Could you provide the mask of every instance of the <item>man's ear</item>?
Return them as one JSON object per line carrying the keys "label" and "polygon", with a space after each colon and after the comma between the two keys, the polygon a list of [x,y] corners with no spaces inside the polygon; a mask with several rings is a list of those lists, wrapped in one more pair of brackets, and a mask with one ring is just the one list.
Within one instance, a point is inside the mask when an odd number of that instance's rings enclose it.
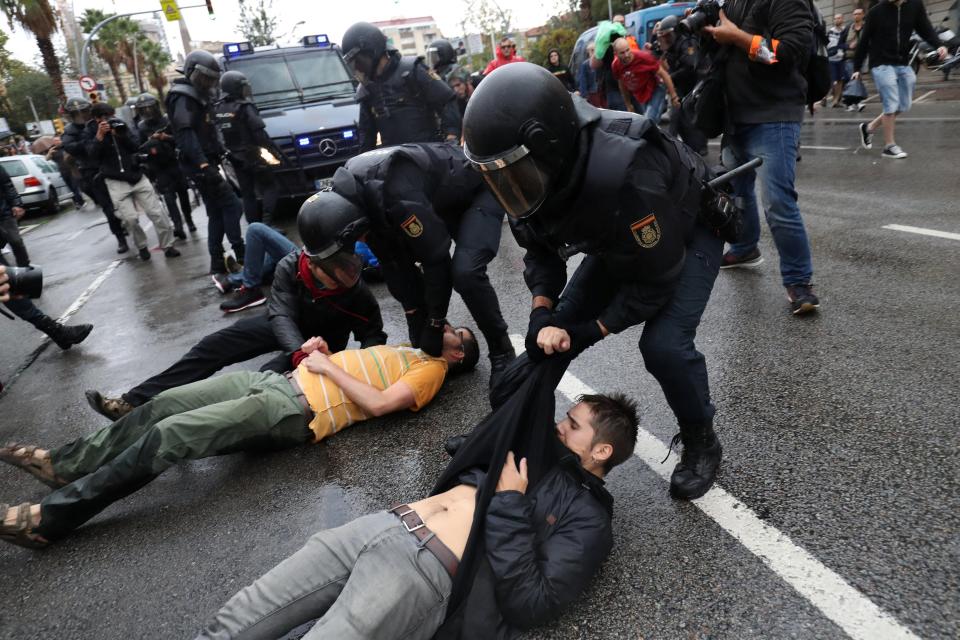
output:
{"label": "man's ear", "polygon": [[604,465],[611,457],[613,453],[613,446],[609,443],[600,443],[595,445],[594,446],[590,456],[599,464]]}

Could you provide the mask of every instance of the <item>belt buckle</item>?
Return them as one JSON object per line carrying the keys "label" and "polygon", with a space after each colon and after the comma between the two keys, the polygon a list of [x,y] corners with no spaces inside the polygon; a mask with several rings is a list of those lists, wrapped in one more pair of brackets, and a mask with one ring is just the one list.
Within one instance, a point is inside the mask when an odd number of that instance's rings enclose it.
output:
{"label": "belt buckle", "polygon": [[408,509],[408,510],[402,513],[397,514],[406,530],[410,533],[412,533],[426,526],[422,519],[420,524],[411,528],[408,524],[404,519],[405,516],[416,512],[412,509]]}

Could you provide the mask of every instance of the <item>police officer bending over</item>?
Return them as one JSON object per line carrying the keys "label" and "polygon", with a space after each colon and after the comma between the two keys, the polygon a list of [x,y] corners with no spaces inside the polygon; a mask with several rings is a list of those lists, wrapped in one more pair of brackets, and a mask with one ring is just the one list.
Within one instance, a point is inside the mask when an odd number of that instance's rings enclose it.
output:
{"label": "police officer bending over", "polygon": [[[671,495],[682,499],[702,496],[711,486],[721,458],[721,447],[713,428],[714,407],[710,399],[704,357],[695,349],[694,336],[718,272],[723,242],[717,231],[702,221],[701,198],[710,191],[700,183],[709,173],[697,153],[662,133],[647,118],[625,112],[598,110],[579,98],[573,98],[549,71],[528,63],[514,63],[487,77],[474,93],[465,115],[465,154],[480,171],[508,213],[517,241],[526,248],[524,277],[534,299],[525,346],[530,359],[548,357],[555,352],[582,351],[609,335],[644,322],[640,348],[647,369],[657,379],[678,421],[684,452],[671,478]],[[587,255],[567,283],[565,256],[580,251]]]}
{"label": "police officer bending over", "polygon": [[[186,238],[183,228],[184,218],[190,231],[197,231],[192,218],[189,194],[184,176],[178,165],[175,142],[168,119],[161,113],[159,100],[150,93],[144,93],[136,98],[134,109],[137,119],[137,127],[142,144],[140,148],[145,160],[143,167],[156,189],[163,197],[174,226],[174,235],[182,240]],[[180,206],[184,209],[181,217]],[[177,202],[179,196],[180,208]]]}
{"label": "police officer bending over", "polygon": [[[337,211],[344,201],[356,208],[357,222],[370,229],[365,239],[379,260],[389,290],[405,310],[411,344],[432,355],[440,354],[450,296],[454,289],[460,294],[487,341],[493,380],[515,356],[496,295],[485,270],[498,251],[504,213],[477,173],[469,166],[460,147],[445,143],[422,143],[383,148],[354,157],[333,175],[333,194],[318,194],[313,206]],[[456,245],[451,259],[451,241]]]}
{"label": "police officer bending over", "polygon": [[413,142],[458,141],[461,133],[461,118],[455,103],[455,94],[443,81],[430,73],[420,57],[402,56],[397,50],[388,48],[386,36],[374,25],[361,21],[352,26],[344,34],[342,48],[345,60],[361,83],[356,96],[361,107],[359,125],[361,152],[368,151],[375,147],[378,132],[384,146]]}
{"label": "police officer bending over", "polygon": [[[279,189],[268,166],[274,163],[279,164],[282,154],[265,130],[266,126],[251,98],[252,92],[251,86],[245,75],[238,71],[227,71],[221,77],[220,86],[223,97],[217,104],[215,110],[217,126],[221,133],[239,183],[247,222],[261,222],[271,226],[279,195]],[[259,190],[263,206],[261,214],[257,196]],[[269,161],[263,157],[261,149],[273,158]]]}
{"label": "police officer bending over", "polygon": [[[694,87],[698,79],[697,70],[700,57],[699,36],[688,32],[677,33],[678,17],[672,15],[663,19],[658,29],[658,42],[663,52],[663,56],[667,63],[669,73],[677,93],[682,100]],[[670,128],[671,135],[680,136],[685,143],[703,155],[707,154],[707,137],[695,127],[687,111],[682,108],[673,108],[671,113]]]}
{"label": "police officer bending over", "polygon": [[182,72],[185,77],[174,80],[166,98],[166,107],[180,154],[180,164],[185,174],[195,182],[204,202],[208,219],[208,248],[211,258],[211,273],[226,273],[222,243],[225,234],[228,238],[238,261],[242,262],[244,254],[243,237],[240,230],[241,202],[220,174],[219,163],[224,152],[211,113],[210,101],[216,92],[221,72],[218,63],[212,54],[203,50],[194,50],[187,55]]}

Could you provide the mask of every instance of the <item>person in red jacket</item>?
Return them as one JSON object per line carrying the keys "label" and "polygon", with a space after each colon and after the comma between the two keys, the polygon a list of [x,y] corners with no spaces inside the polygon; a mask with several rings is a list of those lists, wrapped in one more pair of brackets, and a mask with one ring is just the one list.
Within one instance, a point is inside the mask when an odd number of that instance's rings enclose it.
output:
{"label": "person in red jacket", "polygon": [[483,73],[484,77],[488,75],[498,68],[509,63],[526,61],[523,57],[516,54],[516,45],[512,39],[504,36],[497,48],[495,58],[488,64]]}

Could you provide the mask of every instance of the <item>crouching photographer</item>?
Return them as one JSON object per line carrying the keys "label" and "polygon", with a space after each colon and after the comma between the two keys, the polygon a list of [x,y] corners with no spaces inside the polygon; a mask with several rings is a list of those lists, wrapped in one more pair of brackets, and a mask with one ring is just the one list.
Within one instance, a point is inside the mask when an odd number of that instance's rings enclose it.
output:
{"label": "crouching photographer", "polygon": [[779,254],[781,278],[794,314],[808,313],[818,308],[819,301],[812,288],[813,267],[810,247],[794,186],[796,162],[807,91],[806,71],[814,45],[814,17],[809,0],[729,0],[724,3],[711,0],[702,0],[694,11],[678,24],[678,29],[707,34],[717,46],[712,53],[714,67],[711,77],[703,82],[715,82],[722,90],[724,145],[724,166],[737,166],[757,157],[764,161],[757,170],[744,173],[733,180],[734,194],[744,205],[744,229],[738,242],[731,244],[723,257],[722,268],[747,267],[763,262],[759,250],[760,224],[755,185],[758,178],[763,195],[766,218]]}
{"label": "crouching photographer", "polygon": [[[38,267],[12,267],[7,264],[2,254],[0,254],[0,302],[15,315],[49,336],[60,348],[65,350],[83,341],[93,329],[93,325],[87,324],[68,326],[56,321],[48,316],[27,298],[39,298],[42,288],[42,270]],[[0,313],[10,319],[15,318],[1,307]]]}

